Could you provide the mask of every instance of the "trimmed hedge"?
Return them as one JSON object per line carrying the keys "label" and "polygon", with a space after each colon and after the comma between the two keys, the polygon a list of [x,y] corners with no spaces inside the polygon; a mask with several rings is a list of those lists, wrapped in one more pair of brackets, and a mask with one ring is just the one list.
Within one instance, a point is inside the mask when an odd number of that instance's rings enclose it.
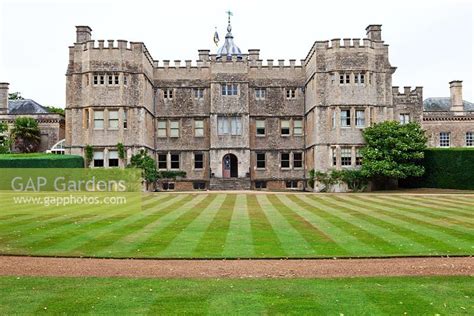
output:
{"label": "trimmed hedge", "polygon": [[437,148],[435,149],[429,149],[425,150],[425,156],[423,163],[425,169],[425,173],[422,177],[416,178],[408,178],[400,181],[400,187],[416,188],[419,187],[434,188],[457,189],[474,189],[474,148],[453,148],[443,149]]}
{"label": "trimmed hedge", "polygon": [[55,154],[35,153],[30,154],[0,154],[0,168],[84,168],[84,161],[83,157],[75,155],[59,155]]}

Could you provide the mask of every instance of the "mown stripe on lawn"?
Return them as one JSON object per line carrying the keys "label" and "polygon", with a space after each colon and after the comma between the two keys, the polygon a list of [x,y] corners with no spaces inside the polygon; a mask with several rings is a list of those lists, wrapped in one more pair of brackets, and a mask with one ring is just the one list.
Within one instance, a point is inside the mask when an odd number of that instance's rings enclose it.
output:
{"label": "mown stripe on lawn", "polygon": [[[462,211],[458,208],[453,207],[444,205],[438,201],[434,202],[430,202],[431,199],[434,199],[434,197],[429,197],[431,198],[425,200],[410,196],[405,196],[407,197],[403,197],[403,202],[408,205],[414,206],[419,208],[422,207],[429,211],[427,212],[440,214],[461,220],[461,221],[468,220],[472,217],[472,211]],[[394,200],[401,199],[398,197],[386,196],[385,198],[389,200]]]}
{"label": "mown stripe on lawn", "polygon": [[[362,216],[352,209],[339,204],[334,201],[334,197],[318,196],[317,198],[313,198],[314,203],[322,204],[330,212],[344,221],[349,222],[359,227],[366,233],[362,233],[376,243],[381,250],[387,253],[393,253],[397,254],[402,253],[418,253],[421,251],[429,251],[424,245],[418,243],[387,228],[385,224],[371,222],[366,216]],[[302,199],[311,200],[306,197],[302,197]]]}
{"label": "mown stripe on lawn", "polygon": [[236,194],[228,194],[209,225],[200,239],[199,242],[194,251],[194,255],[196,256],[200,255],[206,257],[221,257],[224,250],[227,234],[229,230],[230,223],[235,205],[236,198]]}
{"label": "mown stripe on lawn", "polygon": [[[49,246],[37,248],[35,244],[36,251],[33,252],[36,254],[68,254],[81,255],[90,254],[86,248],[86,252],[74,251],[92,240],[98,240],[116,231],[129,224],[140,220],[150,215],[163,210],[165,213],[168,206],[171,210],[175,207],[192,200],[192,196],[187,197],[183,195],[180,195],[154,208],[137,213],[136,211],[129,216],[117,221],[103,225],[102,223],[96,227],[78,230],[78,233],[75,231],[69,233],[62,238],[61,241]],[[118,239],[121,237],[120,232],[114,237]],[[123,211],[131,211],[127,209]]]}
{"label": "mown stripe on lawn", "polygon": [[[63,226],[69,225],[67,229],[76,229],[80,225],[94,221],[98,218],[108,218],[124,211],[122,209],[112,205],[106,206],[105,209],[98,209],[98,206],[93,206],[78,204],[71,207],[61,207],[63,213],[47,219],[39,218],[32,222],[31,220],[23,224],[16,224],[0,229],[1,241],[8,241],[14,238],[16,242],[21,243],[21,238],[19,238],[18,232],[24,232],[24,236],[23,239],[34,239],[36,242],[44,238],[40,235],[46,235],[46,237],[51,237],[57,230],[61,231],[65,229]],[[135,197],[128,197],[128,203],[139,205],[139,196]]]}
{"label": "mown stripe on lawn", "polygon": [[[463,222],[456,223],[456,226],[450,225],[454,221],[449,217],[440,217],[434,216],[428,211],[421,211],[416,208],[416,204],[409,203],[408,205],[403,201],[392,200],[373,196],[366,196],[364,195],[359,198],[366,201],[371,201],[382,207],[385,206],[391,209],[398,211],[397,214],[411,218],[430,226],[437,230],[441,229],[443,231],[459,238],[465,238],[474,234],[473,230],[466,227],[467,223]],[[433,211],[434,214],[437,211]]]}
{"label": "mown stripe on lawn", "polygon": [[312,205],[298,198],[297,195],[280,195],[279,198],[285,205],[304,218],[309,222],[316,226],[333,240],[334,240],[339,247],[346,251],[339,255],[352,255],[367,256],[379,254],[381,253],[372,246],[356,237],[353,233],[347,230],[347,224],[343,222],[339,219],[333,216],[329,215],[318,207]]}
{"label": "mown stripe on lawn", "polygon": [[453,199],[460,200],[467,204],[472,205],[474,205],[474,194],[470,194],[472,195],[452,195],[454,196],[448,195],[442,197],[448,199]]}
{"label": "mown stripe on lawn", "polygon": [[[101,249],[96,253],[99,255],[109,255],[122,256],[153,257],[157,255],[156,244],[149,240],[155,236],[160,234],[163,230],[173,223],[184,214],[195,208],[208,198],[207,194],[199,195],[194,194],[192,195],[181,195],[181,199],[174,203],[167,206],[165,210],[157,214],[141,219],[138,226],[132,231],[123,233],[111,243]],[[148,250],[143,250],[142,248],[148,247]]]}
{"label": "mown stripe on lawn", "polygon": [[209,206],[216,197],[216,195],[201,194],[196,197],[197,201],[194,203],[189,203],[184,206],[169,213],[151,222],[140,230],[126,236],[119,240],[109,248],[116,250],[114,251],[119,255],[136,255],[152,257],[156,257],[159,251],[163,250],[170,243],[173,238],[187,227],[205,208]]}
{"label": "mown stripe on lawn", "polygon": [[213,291],[214,294],[210,295],[207,300],[207,305],[208,303],[206,314],[209,315],[269,315],[269,307],[265,303],[266,299],[259,289],[248,287],[246,291]]}
{"label": "mown stripe on lawn", "polygon": [[[378,289],[374,291],[373,287],[361,287],[361,293],[366,297],[368,301],[377,306],[380,312],[379,315],[392,315],[399,314],[394,310],[402,308],[406,311],[405,314],[411,314],[410,311],[414,309],[414,306],[422,306],[423,315],[440,315],[442,311],[435,308],[433,302],[427,301],[421,293],[425,293],[428,291],[422,287],[416,291],[410,287],[401,285],[388,287],[384,283],[384,285],[377,283],[373,285]],[[389,297],[394,304],[398,304],[398,306],[393,306],[393,304],[380,304],[380,302],[387,299]],[[407,277],[406,281],[410,281]]]}
{"label": "mown stripe on lawn", "polygon": [[200,210],[199,216],[195,217],[185,228],[180,231],[178,231],[173,240],[167,245],[166,249],[159,254],[159,256],[166,257],[175,257],[173,256],[186,257],[200,256],[203,254],[195,255],[195,250],[199,242],[222,205],[226,198],[226,194],[213,194],[210,203],[204,208]]}
{"label": "mown stripe on lawn", "polygon": [[440,209],[446,212],[453,216],[459,216],[459,218],[471,219],[474,210],[474,206],[466,206],[461,204],[457,204],[454,202],[450,202],[444,201],[436,197],[431,197],[428,199],[424,199],[417,196],[408,197],[408,199],[406,200],[413,201],[416,203],[421,203],[435,209]]}
{"label": "mown stripe on lawn", "polygon": [[252,232],[247,204],[247,194],[238,194],[235,203],[232,217],[227,235],[225,246],[222,255],[225,257],[253,257],[255,254],[252,236]]}
{"label": "mown stripe on lawn", "polygon": [[[131,206],[127,208],[118,208],[114,205],[108,205],[105,210],[103,206],[89,207],[79,206],[88,211],[86,213],[93,213],[87,218],[69,218],[69,220],[64,223],[60,222],[64,226],[58,226],[56,222],[53,227],[49,225],[44,231],[39,231],[31,236],[23,238],[25,240],[19,240],[25,243],[25,245],[34,245],[34,249],[38,247],[44,239],[48,239],[42,243],[48,245],[63,239],[68,238],[72,235],[80,233],[80,232],[88,229],[92,229],[96,226],[101,226],[123,218],[128,216],[132,213],[136,213],[135,207],[140,205],[138,200],[136,206],[131,199],[128,197]],[[135,197],[139,199],[141,197]]]}
{"label": "mown stripe on lawn", "polygon": [[288,256],[307,256],[314,255],[315,253],[311,246],[303,237],[278,211],[265,195],[261,194],[257,196],[257,200],[266,216],[275,233],[279,239],[282,247]]}
{"label": "mown stripe on lawn", "polygon": [[[401,204],[396,204],[382,203],[377,200],[375,201],[371,201],[376,203],[378,209],[387,212],[388,215],[398,219],[406,221],[410,223],[415,224],[430,230],[433,235],[444,236],[443,238],[444,242],[450,241],[455,247],[464,246],[467,251],[472,248],[473,240],[472,230],[470,230],[464,227],[450,226],[448,228],[447,222],[441,221],[440,223],[436,223],[433,219],[415,213],[410,209],[406,209],[401,206]],[[364,203],[370,202],[371,197],[358,197]]]}
{"label": "mown stripe on lawn", "polygon": [[[33,220],[39,225],[46,222],[53,222],[61,219],[65,217],[65,209],[68,213],[72,213],[71,217],[75,217],[75,214],[92,213],[96,213],[101,211],[94,207],[89,207],[86,205],[78,204],[74,206],[66,209],[63,207],[50,207],[45,210],[40,212],[33,209],[30,210],[30,212],[34,211],[34,214],[24,214],[19,217],[14,216],[14,218],[7,220],[2,220],[0,223],[0,231],[3,232],[7,231],[10,228],[18,228],[23,225],[27,225],[28,228],[33,228],[35,224]],[[140,201],[135,201],[134,197],[129,203],[134,203]],[[77,213],[76,210],[80,210]]]}
{"label": "mown stripe on lawn", "polygon": [[463,229],[465,230],[465,227],[474,227],[471,221],[467,217],[463,216],[459,217],[440,207],[436,205],[427,205],[419,201],[411,201],[406,198],[402,197],[398,197],[384,196],[383,198],[379,196],[370,196],[374,199],[377,199],[377,203],[386,204],[391,206],[398,205],[404,210],[408,212],[415,213],[430,219],[435,222],[450,223],[456,223],[464,225]]}
{"label": "mown stripe on lawn", "polygon": [[274,206],[285,218],[301,235],[306,240],[308,244],[310,244],[316,255],[330,255],[335,254],[342,255],[346,251],[341,247],[327,234],[318,227],[317,223],[312,223],[298,213],[294,211],[285,204],[283,202],[278,195],[268,195],[268,199]]}
{"label": "mown stripe on lawn", "polygon": [[[442,233],[438,230],[433,230],[423,225],[413,223],[412,221],[404,220],[394,217],[392,213],[385,211],[376,204],[374,204],[363,202],[354,196],[336,196],[334,199],[338,205],[342,205],[344,207],[349,207],[353,210],[360,213],[368,219],[380,222],[392,231],[404,236],[416,243],[430,248],[431,253],[448,252],[457,252],[462,249],[459,246],[465,242],[452,236]],[[423,250],[418,253],[424,252]]]}
{"label": "mown stripe on lawn", "polygon": [[[94,207],[85,208],[83,204],[67,210],[73,213],[76,207],[87,209],[86,213],[92,213],[81,217],[72,217],[64,215],[67,219],[55,218],[53,222],[50,222],[44,225],[37,223],[32,227],[24,232],[23,236],[10,236],[7,238],[0,238],[2,246],[2,251],[10,253],[20,253],[27,252],[33,248],[37,249],[43,245],[48,246],[60,240],[71,236],[71,234],[76,233],[82,229],[88,228],[92,225],[99,222],[104,222],[108,219],[119,217],[124,217],[123,213],[128,212],[127,208],[118,208],[113,205],[107,205],[105,209]],[[6,249],[3,247],[6,243]]]}
{"label": "mown stripe on lawn", "polygon": [[247,194],[247,207],[249,212],[251,228],[255,253],[257,257],[282,257],[286,256],[286,252],[283,249],[280,241],[272,227],[268,219],[265,215],[258,202],[255,194]]}
{"label": "mown stripe on lawn", "polygon": [[474,196],[467,199],[467,201],[464,197],[460,196],[437,196],[436,198],[440,200],[448,203],[452,205],[455,204],[455,205],[458,204],[468,207],[469,210],[474,210]]}

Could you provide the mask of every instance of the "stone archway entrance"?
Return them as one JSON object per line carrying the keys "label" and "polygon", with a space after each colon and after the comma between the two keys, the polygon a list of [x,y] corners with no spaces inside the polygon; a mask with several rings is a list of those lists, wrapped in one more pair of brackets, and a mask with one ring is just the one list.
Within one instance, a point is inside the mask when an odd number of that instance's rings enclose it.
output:
{"label": "stone archway entrance", "polygon": [[223,158],[222,162],[222,166],[223,170],[222,169],[223,178],[237,178],[238,176],[238,161],[237,157],[233,154],[226,154]]}

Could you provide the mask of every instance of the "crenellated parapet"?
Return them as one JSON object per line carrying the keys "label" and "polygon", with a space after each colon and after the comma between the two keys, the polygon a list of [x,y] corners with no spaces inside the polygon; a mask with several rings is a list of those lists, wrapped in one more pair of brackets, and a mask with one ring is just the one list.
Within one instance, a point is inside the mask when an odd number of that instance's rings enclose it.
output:
{"label": "crenellated parapet", "polygon": [[393,86],[392,89],[393,102],[394,112],[394,119],[398,119],[400,116],[407,115],[410,117],[409,121],[414,121],[421,122],[423,115],[423,88],[418,86],[416,87],[404,86],[402,92],[398,86]]}
{"label": "crenellated parapet", "polygon": [[413,88],[410,86],[404,86],[402,91],[399,90],[401,89],[397,86],[393,86],[392,89],[392,93],[394,98],[396,98],[402,102],[404,101],[402,100],[411,100],[415,98],[422,101],[423,99],[423,87],[418,86]]}

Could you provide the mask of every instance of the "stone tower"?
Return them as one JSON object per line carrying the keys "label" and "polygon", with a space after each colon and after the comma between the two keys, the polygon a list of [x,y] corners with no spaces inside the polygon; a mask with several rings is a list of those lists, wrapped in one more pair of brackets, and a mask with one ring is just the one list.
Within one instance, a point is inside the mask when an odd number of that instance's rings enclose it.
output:
{"label": "stone tower", "polygon": [[154,152],[154,112],[153,103],[154,91],[152,82],[153,74],[153,61],[144,44],[140,42],[129,42],[122,40],[95,41],[91,39],[91,28],[87,26],[76,26],[76,43],[69,47],[69,63],[67,71],[66,98],[66,148],[70,153],[83,155],[85,146],[90,145],[100,150],[96,155],[97,159],[104,161],[106,165],[108,155],[115,157],[117,143],[123,143],[129,156],[138,149],[144,148],[151,152]]}
{"label": "stone tower", "polygon": [[361,41],[359,38],[349,39],[334,39],[330,41],[316,41],[305,60],[305,70],[306,76],[305,97],[307,165],[317,170],[326,170],[331,168],[354,167],[358,165],[360,156],[358,150],[363,144],[362,129],[374,123],[394,118],[394,113],[392,93],[392,75],[397,68],[391,66],[388,56],[388,46],[382,41],[380,25],[368,25],[367,30],[367,37]]}

